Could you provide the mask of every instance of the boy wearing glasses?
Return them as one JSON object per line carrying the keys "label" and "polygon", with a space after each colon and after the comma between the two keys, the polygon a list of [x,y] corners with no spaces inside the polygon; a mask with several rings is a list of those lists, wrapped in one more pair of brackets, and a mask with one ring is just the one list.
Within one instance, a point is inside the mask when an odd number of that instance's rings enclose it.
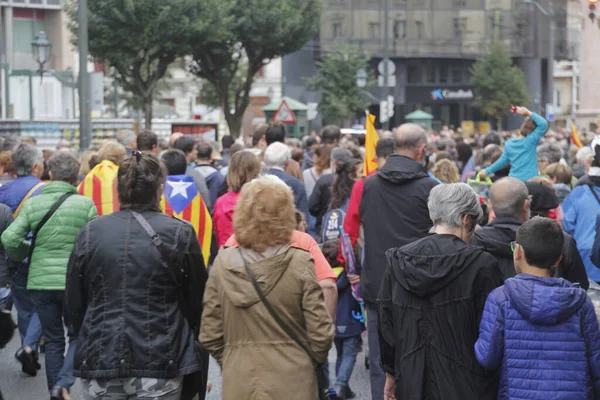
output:
{"label": "boy wearing glasses", "polygon": [[492,291],[488,297],[481,321],[479,338],[475,345],[475,354],[480,364],[487,369],[500,369],[499,400],[516,398],[548,400],[596,399],[600,397],[600,332],[596,315],[591,301],[580,287],[561,278],[552,278],[552,270],[560,262],[564,239],[563,233],[559,225],[552,219],[537,217],[523,224],[517,232],[516,241],[512,243],[514,262],[518,275],[505,281],[504,285]]}

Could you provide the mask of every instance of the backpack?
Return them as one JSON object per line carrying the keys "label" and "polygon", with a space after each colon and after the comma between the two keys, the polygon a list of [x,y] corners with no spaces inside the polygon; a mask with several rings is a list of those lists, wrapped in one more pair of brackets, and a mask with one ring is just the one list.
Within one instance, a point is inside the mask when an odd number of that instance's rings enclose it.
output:
{"label": "backpack", "polygon": [[338,208],[330,210],[323,216],[322,223],[321,237],[322,243],[332,240],[340,239],[340,231],[343,226],[344,221],[346,214],[344,210]]}

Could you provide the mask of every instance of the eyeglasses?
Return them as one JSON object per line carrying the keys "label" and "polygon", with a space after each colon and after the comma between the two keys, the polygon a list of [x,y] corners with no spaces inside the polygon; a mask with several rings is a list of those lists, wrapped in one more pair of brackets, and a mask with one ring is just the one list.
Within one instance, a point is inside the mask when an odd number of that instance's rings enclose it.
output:
{"label": "eyeglasses", "polygon": [[514,241],[510,243],[511,251],[514,253],[517,247],[518,246],[519,246],[518,242]]}

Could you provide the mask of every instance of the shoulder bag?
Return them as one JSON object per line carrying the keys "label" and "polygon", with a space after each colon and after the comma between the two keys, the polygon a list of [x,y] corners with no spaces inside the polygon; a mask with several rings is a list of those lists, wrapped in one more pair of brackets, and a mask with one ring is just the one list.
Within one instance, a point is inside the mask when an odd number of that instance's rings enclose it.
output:
{"label": "shoulder bag", "polygon": [[140,214],[134,211],[130,211],[133,216],[151,239],[152,243],[158,250],[164,263],[167,267],[169,274],[177,289],[178,297],[178,305],[188,324],[194,335],[194,350],[199,357],[202,370],[195,373],[189,374],[184,377],[181,400],[192,400],[197,394],[200,400],[205,399],[208,376],[208,363],[209,359],[207,354],[201,347],[197,339],[199,334],[190,314],[191,311],[185,299],[184,291],[179,282],[177,276],[180,272],[187,278],[187,271],[178,268],[174,263],[169,251],[160,237],[145,218]]}
{"label": "shoulder bag", "polygon": [[328,367],[328,363],[322,364],[317,362],[314,354],[308,344],[308,340],[302,341],[294,332],[279,316],[258,285],[256,278],[248,263],[243,256],[240,248],[238,248],[241,257],[244,263],[244,266],[255,290],[260,299],[269,313],[282,330],[308,354],[312,361],[317,379],[319,396],[319,400],[325,400],[330,399],[327,376],[324,369]]}
{"label": "shoulder bag", "polygon": [[58,209],[67,199],[69,197],[74,194],[71,192],[67,192],[60,197],[53,205],[50,209],[44,216],[33,232],[30,246],[29,250],[28,257],[29,262],[31,262],[31,257],[35,248],[36,242],[37,237],[42,228],[49,220],[55,213]]}
{"label": "shoulder bag", "polygon": [[594,186],[590,185],[588,185],[589,188],[595,198],[600,205],[600,198],[596,192],[595,193]]}
{"label": "shoulder bag", "polygon": [[20,203],[18,207],[13,214],[13,218],[17,217],[21,211],[26,201],[33,196],[34,193],[43,186],[46,184],[44,182],[40,182],[34,186],[25,196]]}

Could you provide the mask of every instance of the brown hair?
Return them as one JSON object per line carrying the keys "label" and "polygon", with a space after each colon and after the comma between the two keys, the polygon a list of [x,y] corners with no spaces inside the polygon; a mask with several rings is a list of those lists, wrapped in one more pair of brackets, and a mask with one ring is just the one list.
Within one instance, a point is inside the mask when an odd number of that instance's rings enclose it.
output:
{"label": "brown hair", "polygon": [[523,122],[520,128],[520,132],[523,137],[527,136],[533,132],[536,128],[537,127],[533,120],[531,118],[527,117]]}
{"label": "brown hair", "polygon": [[326,170],[330,168],[331,160],[331,156],[332,146],[328,145],[322,145],[315,150],[315,154],[318,158],[314,166],[317,173],[320,175]]}
{"label": "brown hair", "polygon": [[244,185],[257,177],[261,170],[261,162],[251,151],[241,151],[236,153],[231,157],[227,177],[227,182],[229,189],[233,192],[240,192]]}
{"label": "brown hair", "polygon": [[444,183],[460,183],[460,176],[459,171],[455,163],[447,159],[443,159],[438,161],[437,161],[431,171],[434,176]]}
{"label": "brown hair", "polygon": [[235,236],[240,246],[262,253],[268,248],[272,246],[291,243],[293,232],[296,228],[294,198],[291,189],[277,177],[270,175],[265,175],[247,184],[242,188],[240,197],[234,211],[233,224]]}
{"label": "brown hair", "polygon": [[555,192],[555,189],[551,181],[544,177],[538,176],[539,177],[535,177],[528,180],[528,182],[535,182],[540,183],[551,189],[552,189],[553,192]]}
{"label": "brown hair", "polygon": [[0,153],[0,164],[3,168],[3,172],[6,174],[14,174],[14,171],[12,163],[12,152],[10,151],[3,151],[1,152]]}
{"label": "brown hair", "polygon": [[543,171],[545,175],[556,180],[556,183],[562,183],[570,186],[572,179],[572,172],[571,168],[562,164],[559,162],[557,163],[553,163],[547,166],[545,170]]}
{"label": "brown hair", "polygon": [[107,160],[112,162],[116,164],[116,165],[120,165],[126,155],[126,151],[125,147],[121,144],[117,142],[113,141],[108,141],[101,146],[98,152],[98,157],[100,162]]}
{"label": "brown hair", "polygon": [[93,167],[91,166],[90,161],[93,159],[91,158],[97,155],[97,153],[93,151],[87,151],[80,155],[80,156],[79,160],[81,165],[79,174],[84,176],[88,174]]}
{"label": "brown hair", "polygon": [[131,156],[121,163],[118,172],[118,193],[121,210],[131,209],[139,211],[158,210],[160,201],[160,194],[159,190],[164,182],[166,175],[165,169],[155,156],[147,154],[143,154],[137,150],[132,152]]}

